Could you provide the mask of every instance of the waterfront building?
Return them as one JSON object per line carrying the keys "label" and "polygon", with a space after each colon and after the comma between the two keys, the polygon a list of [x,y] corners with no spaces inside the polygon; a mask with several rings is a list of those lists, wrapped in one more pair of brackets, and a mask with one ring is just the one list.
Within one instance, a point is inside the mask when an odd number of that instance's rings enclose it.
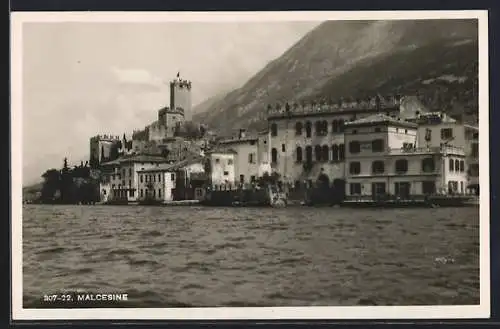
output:
{"label": "waterfront building", "polygon": [[255,182],[259,176],[259,152],[258,148],[259,138],[257,135],[248,135],[244,129],[240,129],[238,136],[228,139],[224,139],[219,142],[219,146],[230,149],[235,151],[234,155],[235,181],[232,183],[241,184]]}
{"label": "waterfront building", "polygon": [[468,174],[467,188],[475,189],[479,194],[479,131],[478,127],[465,124],[454,119],[442,112],[431,112],[427,113],[419,113],[413,118],[407,119],[418,124],[418,143],[422,146],[437,147],[444,145],[459,147],[463,148],[466,155],[465,169]]}
{"label": "waterfront building", "polygon": [[167,163],[167,160],[163,157],[159,156],[141,155],[135,155],[127,157],[123,157],[110,162],[106,162],[101,165],[101,184],[100,188],[103,201],[116,199],[129,201],[130,202],[137,201],[138,179],[138,171],[150,168],[158,167],[161,164]]}
{"label": "waterfront building", "polygon": [[297,184],[306,181],[313,181],[322,173],[328,177],[330,182],[334,182],[339,185],[344,185],[345,173],[345,156],[344,123],[368,116],[375,113],[383,113],[389,116],[396,116],[400,113],[402,101],[398,96],[385,98],[378,96],[370,99],[352,101],[326,102],[297,103],[272,106],[268,106],[269,144],[268,148],[272,171],[279,173],[284,182]]}
{"label": "waterfront building", "polygon": [[143,200],[150,199],[163,202],[168,201],[186,199],[192,199],[196,197],[200,198],[202,186],[205,182],[205,170],[203,157],[198,156],[173,164],[162,164],[158,166],[139,170],[138,175],[139,184],[138,185],[138,201]]}
{"label": "waterfront building", "polygon": [[418,124],[382,114],[376,114],[365,118],[344,123],[346,152],[345,156],[346,160],[345,173],[347,189],[346,193],[347,199],[366,197],[375,198],[387,195],[397,196],[404,199],[413,196],[422,196],[436,193],[445,194],[461,194],[466,193],[467,174],[465,168],[465,153],[463,148],[443,144],[438,146],[424,145],[419,145]]}
{"label": "waterfront building", "polygon": [[208,176],[209,183],[212,187],[221,186],[235,186],[235,159],[237,152],[232,149],[220,148],[206,152],[206,156],[207,158],[205,164],[206,172]]}

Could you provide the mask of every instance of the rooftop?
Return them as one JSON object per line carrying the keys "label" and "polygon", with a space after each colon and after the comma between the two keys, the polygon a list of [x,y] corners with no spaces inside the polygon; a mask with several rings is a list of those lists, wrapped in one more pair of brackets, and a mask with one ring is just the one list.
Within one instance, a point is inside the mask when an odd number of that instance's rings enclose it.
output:
{"label": "rooftop", "polygon": [[368,126],[376,124],[385,124],[398,125],[408,127],[416,128],[418,126],[414,123],[408,122],[399,118],[394,118],[381,113],[377,113],[363,118],[348,122],[344,122],[345,126]]}
{"label": "rooftop", "polygon": [[135,163],[139,162],[139,163],[143,162],[164,163],[168,161],[163,157],[161,156],[150,155],[146,155],[142,154],[144,155],[137,155],[125,156],[115,160],[107,162],[102,163],[103,166],[106,166],[119,165],[123,163],[128,163],[130,162]]}
{"label": "rooftop", "polygon": [[137,172],[162,172],[160,171],[172,172],[187,166],[197,163],[202,162],[204,158],[200,156],[196,156],[198,157],[191,157],[187,159],[171,164],[162,164],[154,168],[140,170]]}
{"label": "rooftop", "polygon": [[276,118],[289,116],[308,115],[332,113],[379,111],[383,111],[396,108],[399,109],[403,98],[398,96],[393,96],[385,97],[378,95],[377,96],[365,99],[347,100],[342,99],[337,101],[329,101],[293,103],[277,104],[275,106],[269,105],[267,109],[268,113],[268,118]]}

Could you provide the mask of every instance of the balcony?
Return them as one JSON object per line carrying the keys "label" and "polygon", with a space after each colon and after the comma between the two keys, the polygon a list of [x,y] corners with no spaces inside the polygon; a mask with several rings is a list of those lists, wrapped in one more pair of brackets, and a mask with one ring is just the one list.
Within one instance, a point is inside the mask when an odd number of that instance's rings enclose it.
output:
{"label": "balcony", "polygon": [[389,155],[404,155],[425,154],[449,154],[465,156],[465,152],[463,148],[459,147],[449,146],[443,146],[439,147],[428,147],[406,148],[395,148],[389,149]]}

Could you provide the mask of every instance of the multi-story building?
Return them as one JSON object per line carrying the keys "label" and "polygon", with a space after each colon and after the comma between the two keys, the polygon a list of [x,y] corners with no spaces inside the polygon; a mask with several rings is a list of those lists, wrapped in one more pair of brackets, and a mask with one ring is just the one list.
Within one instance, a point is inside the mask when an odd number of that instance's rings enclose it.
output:
{"label": "multi-story building", "polygon": [[463,148],[466,156],[465,170],[468,174],[468,178],[467,187],[478,191],[479,187],[479,147],[478,140],[479,132],[477,127],[461,123],[442,112],[434,112],[430,113],[419,113],[413,118],[407,119],[418,124],[418,141],[419,145],[424,146],[437,147],[443,145],[454,146]]}
{"label": "multi-story building", "polygon": [[259,144],[259,135],[247,135],[245,130],[241,129],[237,137],[221,140],[219,143],[220,147],[229,148],[235,151],[234,156],[235,177],[236,181],[235,183],[250,183],[256,181],[259,176],[259,167],[260,169],[258,142]]}
{"label": "multi-story building", "polygon": [[182,187],[186,188],[190,188],[190,182],[195,174],[204,174],[205,172],[204,162],[202,157],[198,156],[173,164],[162,164],[156,167],[140,170],[138,172],[138,177],[139,181],[138,188],[138,200],[152,199],[159,201],[170,201],[174,200],[175,194],[175,190]]}
{"label": "multi-story building", "polygon": [[379,96],[371,99],[348,102],[343,101],[336,103],[331,103],[287,104],[283,106],[279,104],[274,107],[268,107],[269,140],[269,154],[272,170],[279,173],[283,181],[290,183],[316,179],[321,172],[328,176],[330,180],[342,184],[339,180],[345,180],[345,156],[344,123],[368,116],[375,113],[383,113],[389,116],[397,116],[400,112],[401,99],[397,97],[384,98]]}
{"label": "multi-story building", "polygon": [[206,151],[205,169],[209,179],[209,183],[212,187],[221,186],[235,186],[235,164],[236,152],[232,149],[221,148],[207,152]]}
{"label": "multi-story building", "polygon": [[362,196],[376,197],[383,195],[394,195],[403,198],[413,196],[441,193],[466,193],[467,175],[465,168],[465,152],[462,148],[446,145],[431,146],[431,145],[420,146],[418,142],[418,133],[419,129],[417,124],[394,118],[381,114],[376,114],[365,118],[345,123],[346,165],[345,172],[347,191],[347,198],[358,198]]}
{"label": "multi-story building", "polygon": [[130,202],[137,201],[138,196],[137,193],[139,181],[138,178],[138,172],[142,170],[158,167],[161,164],[167,163],[167,161],[164,157],[143,155],[134,155],[127,157],[123,157],[114,161],[106,162],[101,165],[102,174],[100,191],[103,201],[106,201],[114,199],[126,200]]}

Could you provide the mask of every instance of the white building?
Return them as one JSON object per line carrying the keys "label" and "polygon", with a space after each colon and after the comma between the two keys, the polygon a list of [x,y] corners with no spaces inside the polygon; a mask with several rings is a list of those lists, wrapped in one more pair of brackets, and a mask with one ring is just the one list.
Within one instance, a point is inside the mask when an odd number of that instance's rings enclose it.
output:
{"label": "white building", "polygon": [[160,156],[134,155],[133,156],[125,157],[109,162],[104,163],[101,165],[102,171],[101,194],[103,201],[109,201],[118,199],[130,202],[137,201],[138,196],[137,193],[139,181],[138,178],[138,171],[157,167],[161,164],[167,163],[166,159]]}
{"label": "white building", "polygon": [[391,195],[403,198],[411,196],[420,196],[437,193],[465,193],[467,188],[467,174],[465,168],[465,152],[462,148],[445,145],[435,146],[418,146],[418,128],[417,124],[390,117],[383,114],[377,114],[365,118],[345,123],[346,163],[345,173],[347,190],[346,194],[348,199],[366,196],[370,198],[385,195]]}
{"label": "white building", "polygon": [[213,186],[234,186],[236,181],[235,180],[235,158],[237,153],[231,149],[221,149],[217,150],[206,152],[206,163],[207,173],[209,174],[210,184]]}
{"label": "white building", "polygon": [[[157,167],[140,170],[138,172],[139,185],[138,186],[138,200],[152,199],[159,201],[170,201],[174,200],[174,191],[177,187],[178,179],[181,177],[185,177],[188,181],[193,174],[205,173],[204,160],[200,157],[189,159],[173,164],[163,164]],[[190,184],[187,181],[184,185]]]}

